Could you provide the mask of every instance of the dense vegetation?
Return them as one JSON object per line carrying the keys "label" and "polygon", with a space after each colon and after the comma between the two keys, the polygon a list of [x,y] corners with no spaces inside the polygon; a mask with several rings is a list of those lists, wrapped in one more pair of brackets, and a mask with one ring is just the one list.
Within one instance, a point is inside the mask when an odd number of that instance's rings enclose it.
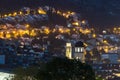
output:
{"label": "dense vegetation", "polygon": [[65,58],[61,58],[55,57],[51,59],[47,62],[40,62],[39,67],[35,67],[23,68],[18,68],[14,71],[16,75],[15,76],[13,80],[95,80],[95,74],[92,68],[90,68],[92,67],[84,63],[82,63],[78,60],[74,60],[73,58],[72,60]]}

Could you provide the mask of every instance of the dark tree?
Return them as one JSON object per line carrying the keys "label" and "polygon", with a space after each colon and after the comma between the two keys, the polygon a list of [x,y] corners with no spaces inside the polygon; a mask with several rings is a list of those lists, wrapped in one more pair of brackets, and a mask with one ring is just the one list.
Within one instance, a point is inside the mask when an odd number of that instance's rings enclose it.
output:
{"label": "dark tree", "polygon": [[23,68],[19,67],[21,68],[17,68],[13,71],[15,75],[12,80],[36,80],[35,77],[36,76],[38,72],[38,68],[37,67],[33,67]]}
{"label": "dark tree", "polygon": [[36,77],[38,80],[95,80],[95,75],[93,69],[92,70],[91,66],[88,65],[80,62],[79,60],[70,60],[66,58],[55,58],[57,57],[54,58],[50,61],[46,63],[44,68],[43,69],[41,68],[38,73]]}

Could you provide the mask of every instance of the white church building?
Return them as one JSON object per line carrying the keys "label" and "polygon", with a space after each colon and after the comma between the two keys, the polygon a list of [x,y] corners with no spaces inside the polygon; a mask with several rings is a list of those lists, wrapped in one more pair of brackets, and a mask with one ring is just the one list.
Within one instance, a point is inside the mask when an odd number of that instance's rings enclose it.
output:
{"label": "white church building", "polygon": [[66,57],[68,57],[70,59],[78,59],[82,61],[80,62],[85,62],[85,54],[84,43],[80,41],[78,41],[74,44],[70,43],[72,42],[67,42],[66,45]]}

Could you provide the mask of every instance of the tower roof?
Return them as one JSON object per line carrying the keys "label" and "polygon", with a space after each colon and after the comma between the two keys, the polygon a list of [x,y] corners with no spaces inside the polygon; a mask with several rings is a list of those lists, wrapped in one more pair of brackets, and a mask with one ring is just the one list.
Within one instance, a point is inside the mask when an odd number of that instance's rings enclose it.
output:
{"label": "tower roof", "polygon": [[84,43],[81,41],[79,41],[75,43],[75,47],[84,47]]}

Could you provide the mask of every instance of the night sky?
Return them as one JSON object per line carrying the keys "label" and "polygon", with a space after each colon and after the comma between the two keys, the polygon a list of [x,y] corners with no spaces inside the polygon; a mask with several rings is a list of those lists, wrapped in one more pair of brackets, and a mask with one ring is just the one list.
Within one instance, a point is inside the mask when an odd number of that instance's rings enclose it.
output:
{"label": "night sky", "polygon": [[43,6],[48,5],[59,9],[70,10],[75,11],[81,13],[81,16],[89,21],[89,23],[93,26],[97,26],[101,27],[106,26],[106,27],[111,26],[120,25],[120,7],[119,5],[120,1],[116,0],[0,0],[0,13],[3,12],[5,12],[17,10],[25,6],[28,7],[35,8],[39,6]]}

